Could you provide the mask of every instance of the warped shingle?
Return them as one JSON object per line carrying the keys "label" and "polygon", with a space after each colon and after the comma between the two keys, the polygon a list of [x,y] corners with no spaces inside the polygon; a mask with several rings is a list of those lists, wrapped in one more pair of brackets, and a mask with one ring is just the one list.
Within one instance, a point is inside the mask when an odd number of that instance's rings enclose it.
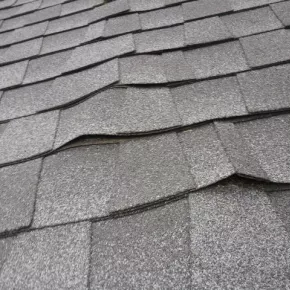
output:
{"label": "warped shingle", "polygon": [[232,34],[228,30],[219,17],[212,17],[196,21],[188,22],[184,24],[185,32],[185,40],[187,45],[192,45],[205,43],[223,40],[233,38]]}
{"label": "warped shingle", "polygon": [[180,138],[184,153],[189,163],[191,172],[197,187],[203,187],[218,181],[234,174],[234,169],[228,158],[218,137],[213,125],[207,125],[199,127],[178,134],[179,139]]}
{"label": "warped shingle", "polygon": [[163,65],[163,61],[161,56],[157,55],[141,55],[137,56],[122,58],[119,60],[120,66],[120,73],[121,83],[126,84],[135,84],[158,83],[163,83],[167,82],[165,71]]}
{"label": "warped shingle", "polygon": [[233,14],[224,16],[221,18],[228,28],[236,37],[240,37],[248,35],[272,30],[277,29],[282,27],[282,25],[273,12],[269,7],[264,7],[264,8],[252,10],[247,11]]}
{"label": "warped shingle", "polygon": [[78,28],[80,29],[76,29],[56,34],[46,36],[43,40],[43,44],[41,50],[41,54],[49,53],[52,52],[69,48],[77,46],[84,40],[87,29],[88,28]]}
{"label": "warped shingle", "polygon": [[150,10],[158,8],[165,6],[165,0],[129,0],[130,10],[133,11],[143,11]]}
{"label": "warped shingle", "polygon": [[15,162],[15,161],[22,160],[44,153],[52,149],[59,112],[54,110],[53,112],[45,113],[31,116],[10,121],[6,126],[3,133],[0,136],[0,164]]}
{"label": "warped shingle", "polygon": [[228,0],[201,0],[197,1],[193,1],[182,4],[184,19],[187,20],[202,18],[207,16],[216,15],[231,11],[232,9],[230,5]]}
{"label": "warped shingle", "polygon": [[113,58],[119,56],[135,51],[135,47],[133,37],[130,33],[129,35],[120,36],[118,37],[82,46],[75,49],[68,60],[64,68],[64,71],[72,71],[84,67]]}
{"label": "warped shingle", "polygon": [[127,142],[120,143],[119,159],[117,165],[117,174],[116,181],[118,185],[116,192],[112,197],[109,208],[113,211],[141,205],[145,203],[151,202],[177,194],[188,190],[194,188],[194,183],[190,174],[188,164],[184,157],[180,143],[175,133],[171,133],[157,136],[131,140]]}
{"label": "warped shingle", "polygon": [[129,10],[129,7],[128,0],[121,0],[117,1],[113,1],[97,7],[93,9],[90,15],[89,23],[93,22],[112,16],[123,13]]}
{"label": "warped shingle", "polygon": [[244,183],[233,182],[214,186],[197,192],[189,196],[191,217],[191,235],[192,267],[191,271],[192,289],[249,289],[253,288],[264,289],[287,289],[290,284],[288,273],[289,249],[289,238],[279,218],[273,210],[265,193],[258,189]]}
{"label": "warped shingle", "polygon": [[277,16],[285,26],[290,26],[290,3],[289,1],[285,1],[275,4],[271,5],[271,7],[274,11]]}
{"label": "warped shingle", "polygon": [[290,97],[289,93],[290,89],[290,81],[289,77],[290,73],[290,65],[283,65],[264,69],[238,74],[238,78],[244,97],[248,110],[251,112],[269,111],[283,109],[290,107]]}
{"label": "warped shingle", "polygon": [[68,225],[44,229],[20,234],[14,238],[10,253],[0,272],[0,289],[27,289],[36,290],[41,289],[45,290],[60,289],[72,289],[87,290],[87,277],[89,270],[90,223],[80,223],[78,224]]}
{"label": "warped shingle", "polygon": [[189,213],[187,201],[182,200],[161,208],[122,218],[93,224],[92,253],[92,269],[90,273],[90,283],[91,289],[138,289],[142,284],[142,289],[190,289],[190,272],[188,269],[190,264],[189,255],[189,247],[188,238],[189,228],[188,217]]}
{"label": "warped shingle", "polygon": [[171,89],[171,92],[184,126],[187,125],[217,118],[226,118],[232,116],[246,115],[247,111],[240,92],[238,83],[235,77],[231,77],[227,78],[223,78],[214,80],[204,81]]}
{"label": "warped shingle", "polygon": [[140,22],[138,13],[134,14],[132,14],[123,16],[119,16],[114,18],[111,18],[107,20],[105,26],[104,35],[105,37],[117,35],[126,33],[141,30]]}
{"label": "warped shingle", "polygon": [[64,67],[66,63],[72,54],[72,50],[68,50],[66,51],[57,53],[30,60],[27,70],[25,75],[24,84],[31,83],[51,78],[55,77],[59,75],[64,71]]}
{"label": "warped shingle", "polygon": [[0,206],[0,232],[14,230],[29,226],[32,220],[34,212],[35,195],[36,195],[38,181],[41,165],[41,159],[37,159],[37,160],[0,168],[0,181],[1,185]]}
{"label": "warped shingle", "polygon": [[84,40],[83,41],[85,42],[100,38],[101,37],[103,36],[104,28],[105,30],[105,25],[106,21],[99,21],[101,22],[94,23],[88,26],[87,29],[87,30],[84,36]]}
{"label": "warped shingle", "polygon": [[266,65],[271,64],[282,62],[290,59],[290,31],[284,29],[262,34],[251,36],[246,37],[241,39],[241,43],[245,51],[245,53],[251,67],[258,67]]}
{"label": "warped shingle", "polygon": [[62,16],[73,13],[88,9],[92,8],[97,5],[103,4],[104,2],[104,0],[75,0],[77,1],[72,1],[68,3],[63,4],[62,7],[61,12],[61,16]]}
{"label": "warped shingle", "polygon": [[17,44],[15,44],[7,48],[5,52],[0,56],[0,63],[12,62],[15,61],[28,58],[34,56],[38,55],[42,44],[42,38],[39,38],[35,39],[24,42]]}
{"label": "warped shingle", "polygon": [[242,48],[238,41],[231,42],[215,45],[207,47],[190,50],[184,52],[185,59],[192,65],[194,71],[197,78],[205,78],[213,76],[217,76],[245,70],[249,69],[248,68],[244,55]]}
{"label": "warped shingle", "polygon": [[19,117],[36,113],[39,109],[45,107],[46,102],[43,97],[50,88],[53,81],[46,81],[48,82],[43,82],[36,84],[21,87],[16,89],[5,91],[2,97],[0,104],[0,121],[2,121]]}
{"label": "warped shingle", "polygon": [[229,0],[231,4],[231,5],[235,11],[245,9],[261,6],[272,3],[282,1],[280,0]]}
{"label": "warped shingle", "polygon": [[148,12],[140,14],[140,18],[141,24],[143,30],[157,28],[179,24],[184,22],[182,12],[181,6],[177,6],[175,7],[171,7],[159,10],[153,11]]}
{"label": "warped shingle", "polygon": [[116,169],[115,167],[118,153],[118,144],[108,144],[106,145],[94,145],[87,147],[74,148],[60,152],[54,155],[45,158],[44,160],[40,183],[38,187],[37,195],[36,208],[33,225],[36,227],[71,222],[94,217],[104,216],[108,214],[108,201],[115,190],[114,176]]}
{"label": "warped shingle", "polygon": [[136,45],[136,51],[139,53],[156,51],[170,49],[178,48],[184,46],[184,29],[183,25],[178,26],[156,30],[142,32],[140,33],[134,34],[134,38]]}
{"label": "warped shingle", "polygon": [[14,86],[20,84],[21,84],[22,81],[29,61],[21,61],[23,62],[19,62],[12,64],[0,67],[0,89]]}

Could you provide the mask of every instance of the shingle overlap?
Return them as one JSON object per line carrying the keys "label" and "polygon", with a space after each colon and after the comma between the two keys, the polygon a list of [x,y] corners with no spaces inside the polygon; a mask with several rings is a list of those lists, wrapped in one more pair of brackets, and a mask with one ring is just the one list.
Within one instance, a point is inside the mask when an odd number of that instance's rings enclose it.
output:
{"label": "shingle overlap", "polygon": [[288,1],[284,1],[276,4],[272,4],[271,7],[277,16],[286,27],[290,26],[290,2]]}

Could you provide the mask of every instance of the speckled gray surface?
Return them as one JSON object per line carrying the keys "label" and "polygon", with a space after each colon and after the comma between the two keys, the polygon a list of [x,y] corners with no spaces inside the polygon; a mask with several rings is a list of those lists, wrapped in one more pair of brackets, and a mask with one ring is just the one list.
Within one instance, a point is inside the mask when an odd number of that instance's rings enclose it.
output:
{"label": "speckled gray surface", "polygon": [[286,1],[271,5],[271,9],[272,8],[274,12],[280,20],[285,26],[290,26],[290,5],[289,1]]}
{"label": "speckled gray surface", "polygon": [[107,21],[99,21],[101,22],[94,23],[88,26],[85,34],[84,41],[89,41],[97,39],[103,36],[104,29],[105,27],[105,22]]}
{"label": "speckled gray surface", "polygon": [[237,11],[245,9],[253,8],[265,5],[271,3],[279,2],[281,0],[247,0],[249,1],[241,0],[229,0],[233,9]]}
{"label": "speckled gray surface", "polygon": [[74,13],[91,8],[92,8],[97,5],[103,4],[104,2],[104,0],[76,0],[63,4],[62,7],[61,12],[61,16]]}
{"label": "speckled gray surface", "polygon": [[130,9],[133,11],[143,11],[150,10],[163,7],[165,6],[165,0],[127,0],[129,1]]}

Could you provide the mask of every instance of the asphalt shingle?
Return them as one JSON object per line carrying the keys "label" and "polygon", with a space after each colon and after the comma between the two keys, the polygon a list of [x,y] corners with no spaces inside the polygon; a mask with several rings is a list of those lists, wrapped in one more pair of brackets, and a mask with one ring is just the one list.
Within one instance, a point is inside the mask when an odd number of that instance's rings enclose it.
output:
{"label": "asphalt shingle", "polygon": [[4,19],[12,17],[17,15],[19,10],[19,7],[13,7],[9,8],[0,10],[0,19]]}
{"label": "asphalt shingle", "polygon": [[94,23],[88,26],[84,38],[84,42],[87,42],[102,37],[104,32],[105,26],[106,21],[99,21],[101,22]]}
{"label": "asphalt shingle", "polygon": [[162,7],[166,6],[165,5],[165,0],[129,0],[130,10],[133,11],[143,11],[150,10]]}
{"label": "asphalt shingle", "polygon": [[229,0],[231,4],[231,5],[235,11],[252,8],[265,5],[268,4],[281,1],[282,0]]}
{"label": "asphalt shingle", "polygon": [[282,27],[282,25],[273,12],[269,7],[263,7],[265,8],[256,9],[224,16],[223,15],[222,20],[228,28],[236,37],[240,37],[249,35],[277,29]]}
{"label": "asphalt shingle", "polygon": [[142,13],[140,15],[141,26],[143,30],[152,29],[169,26],[182,23],[184,22],[182,12],[181,6],[177,6],[175,7],[171,7],[159,10]]}
{"label": "asphalt shingle", "polygon": [[115,38],[78,47],[74,50],[67,62],[64,68],[64,71],[68,72],[100,62],[119,56],[133,52],[135,49],[134,40],[133,42],[133,37],[130,33],[129,35],[120,36]]}
{"label": "asphalt shingle", "polygon": [[247,111],[240,92],[238,83],[235,77],[229,77],[214,80],[204,81],[171,89],[171,92],[180,115],[184,125],[188,125],[217,118],[225,118],[233,116],[246,115]]}
{"label": "asphalt shingle", "polygon": [[264,69],[238,74],[238,79],[243,93],[247,108],[250,112],[254,112],[269,111],[283,109],[290,107],[290,98],[289,94],[290,86],[290,81],[289,77],[290,71],[290,65],[283,65]]}
{"label": "asphalt shingle", "polygon": [[13,242],[13,238],[5,238],[0,240],[0,269],[2,269],[3,265],[7,259],[7,258],[9,255],[12,248]]}
{"label": "asphalt shingle", "polygon": [[184,151],[185,156],[189,163],[190,167],[191,173],[198,188],[206,186],[232,175],[234,173],[234,169],[230,162],[216,133],[213,125],[207,125],[195,128],[178,134]]}
{"label": "asphalt shingle", "polygon": [[90,275],[90,281],[91,289],[138,289],[142,284],[142,289],[190,289],[189,254],[188,232],[189,234],[188,215],[188,206],[187,201],[183,200],[172,204],[136,215],[108,221],[93,224],[92,253],[92,269]]}
{"label": "asphalt shingle", "polygon": [[63,3],[68,1],[66,0],[42,0],[42,2],[40,8],[46,8],[52,6],[58,5]]}
{"label": "asphalt shingle", "polygon": [[219,17],[212,17],[196,21],[188,22],[184,24],[185,30],[185,41],[187,45],[194,45],[224,40],[233,38],[232,34],[229,31],[220,19]]}
{"label": "asphalt shingle", "polygon": [[115,190],[114,175],[116,170],[115,167],[118,154],[118,144],[108,144],[106,145],[98,145],[86,147],[74,148],[60,152],[56,154],[45,158],[37,194],[36,208],[33,226],[39,227],[82,220],[88,218],[104,216],[108,214],[108,201],[111,195]]}
{"label": "asphalt shingle", "polygon": [[141,30],[141,27],[138,13],[134,14],[131,14],[123,16],[119,16],[114,18],[111,18],[107,20],[105,26],[104,35],[105,37],[117,35]]}
{"label": "asphalt shingle", "polygon": [[288,1],[284,1],[279,3],[271,5],[271,7],[277,16],[286,27],[290,26],[290,2]]}
{"label": "asphalt shingle", "polygon": [[63,16],[69,14],[75,13],[80,11],[85,10],[92,8],[97,5],[103,4],[104,2],[104,0],[75,0],[77,1],[73,1],[63,4],[62,7],[61,12],[61,16]]}
{"label": "asphalt shingle", "polygon": [[270,64],[279,63],[290,59],[290,31],[283,29],[252,36],[249,36],[241,39],[241,43],[245,51],[245,53],[251,67],[259,67],[264,66]]}
{"label": "asphalt shingle", "polygon": [[184,157],[180,143],[175,133],[155,136],[120,143],[119,159],[117,165],[117,184],[119,185],[110,203],[110,209],[113,211],[141,205],[174,195],[188,190],[194,188],[194,183],[190,174],[188,165]]}
{"label": "asphalt shingle", "polygon": [[119,59],[120,69],[120,73],[121,83],[126,84],[133,84],[162,83],[166,83],[167,81],[163,65],[163,61],[161,56],[157,55],[139,55],[141,56],[136,56],[123,58]]}
{"label": "asphalt shingle", "polygon": [[45,290],[60,289],[72,289],[87,290],[87,278],[89,266],[90,230],[90,223],[80,223],[78,224],[68,225],[44,229],[21,234],[14,238],[12,248],[8,257],[0,273],[0,288],[5,289],[27,289],[36,290],[41,289]]}
{"label": "asphalt shingle", "polygon": [[253,288],[266,289],[284,289],[289,287],[288,265],[289,257],[289,238],[280,220],[270,205],[266,194],[258,189],[244,183],[239,184],[233,182],[210,187],[190,195],[191,226],[192,274],[192,289],[199,289],[249,289]]}
{"label": "asphalt shingle", "polygon": [[159,51],[171,49],[182,47],[184,46],[184,29],[183,25],[175,26],[176,27],[165,28],[158,30],[147,31],[135,34],[134,33],[134,38],[136,45],[136,51],[139,53],[150,52],[155,51]]}
{"label": "asphalt shingle", "polygon": [[16,1],[17,0],[3,0],[5,1],[1,1],[0,4],[0,9],[5,8],[6,8],[13,5]]}
{"label": "asphalt shingle", "polygon": [[29,61],[21,61],[23,62],[19,62],[12,64],[0,67],[0,89],[5,88],[6,88],[21,84],[22,81]]}
{"label": "asphalt shingle", "polygon": [[11,166],[0,168],[0,181],[1,185],[0,206],[0,232],[9,231],[29,226],[32,220],[34,209],[35,196],[37,188],[39,173],[40,173],[41,159]]}
{"label": "asphalt shingle", "polygon": [[57,110],[49,113],[40,114],[10,121],[0,136],[0,164],[4,164],[26,159],[46,152],[52,149],[59,113]]}
{"label": "asphalt shingle", "polygon": [[185,59],[191,64],[194,70],[195,74],[197,78],[207,78],[207,77],[223,75],[236,72],[247,70],[248,66],[246,62],[242,48],[238,41],[231,42],[215,45],[207,47],[190,50],[184,52]]}
{"label": "asphalt shingle", "polygon": [[64,67],[66,63],[69,59],[72,54],[72,50],[68,50],[66,51],[57,53],[41,57],[36,59],[30,60],[24,80],[23,84],[26,84],[44,80],[55,77],[59,75],[64,71]]}

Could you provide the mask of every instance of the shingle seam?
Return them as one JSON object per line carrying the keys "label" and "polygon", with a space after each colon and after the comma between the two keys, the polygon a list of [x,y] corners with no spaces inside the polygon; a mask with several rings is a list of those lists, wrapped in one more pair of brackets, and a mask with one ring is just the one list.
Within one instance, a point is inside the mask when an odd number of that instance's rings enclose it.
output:
{"label": "shingle seam", "polygon": [[[259,4],[255,6],[245,8],[237,9],[238,10],[233,10],[234,13],[244,12],[260,8],[263,8],[268,6],[272,4],[270,3],[266,4],[268,3],[264,4]],[[284,2],[286,0],[281,0],[274,3]]]}
{"label": "shingle seam", "polygon": [[[286,29],[290,27],[290,25],[284,25],[283,23],[273,8],[271,4],[269,6],[270,9],[274,14],[283,27]],[[288,2],[286,1],[281,1],[284,2]],[[280,3],[282,2],[278,2],[276,3]]]}
{"label": "shingle seam", "polygon": [[52,148],[54,148],[55,143],[57,134],[59,127],[61,115],[61,110],[59,110],[58,115],[58,117],[55,129],[54,134],[52,145]]}
{"label": "shingle seam", "polygon": [[93,240],[93,225],[91,221],[90,225],[89,234],[90,232],[89,239],[89,243],[88,260],[88,264],[87,281],[87,288],[88,290],[91,289],[90,280],[91,275],[92,271],[92,262],[93,246],[92,248]]}

